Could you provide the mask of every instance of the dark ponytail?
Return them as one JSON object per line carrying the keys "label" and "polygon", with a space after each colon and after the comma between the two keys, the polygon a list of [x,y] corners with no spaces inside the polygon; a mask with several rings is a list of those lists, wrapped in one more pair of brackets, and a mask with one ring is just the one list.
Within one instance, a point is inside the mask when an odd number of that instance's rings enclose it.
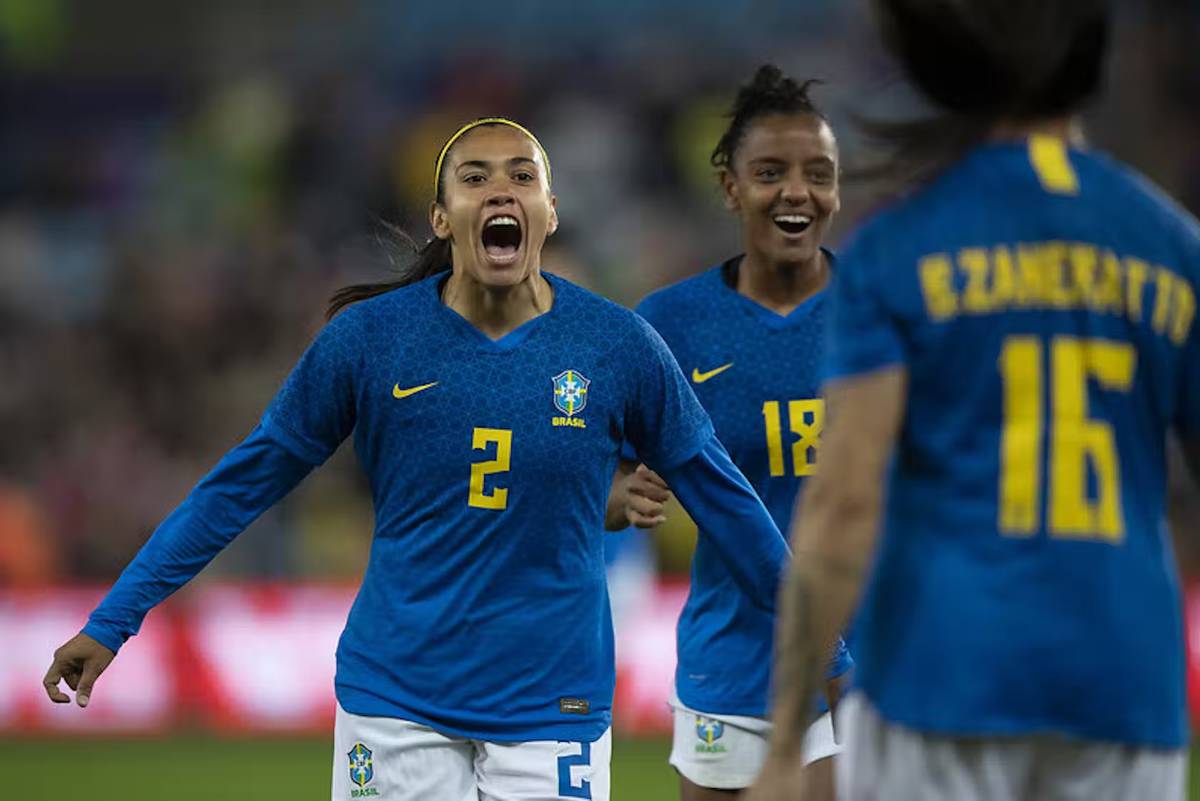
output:
{"label": "dark ponytail", "polygon": [[389,282],[356,284],[340,288],[330,297],[325,314],[327,320],[333,318],[340,310],[349,305],[420,281],[451,268],[451,246],[448,239],[433,238],[423,246],[419,246],[409,234],[399,227],[384,222],[386,232],[380,239],[398,273],[398,278]]}
{"label": "dark ponytail", "polygon": [[1110,22],[1109,0],[873,0],[873,9],[883,40],[911,82],[936,110],[924,119],[900,121],[859,120],[866,136],[885,152],[879,165],[857,173],[871,177],[889,177],[900,183],[927,180],[987,137],[998,122],[1032,122],[1076,113],[1100,87]]}
{"label": "dark ponytail", "polygon": [[820,80],[809,80],[799,83],[787,76],[775,65],[765,64],[758,68],[750,83],[742,86],[729,113],[730,123],[710,156],[710,162],[714,167],[732,169],[735,155],[752,120],[768,115],[779,114],[783,115],[808,114],[825,121],[824,116],[811,100],[808,93],[812,86],[819,84]]}
{"label": "dark ponytail", "polygon": [[[387,251],[389,260],[399,275],[395,280],[388,282],[356,284],[340,288],[330,297],[325,314],[327,320],[331,319],[342,309],[356,302],[374,297],[423,280],[437,273],[448,271],[452,268],[451,244],[448,239],[432,238],[422,246],[406,231],[395,225],[383,221],[384,232],[379,238],[380,244]],[[435,198],[437,203],[444,204],[443,160],[439,159],[437,165],[438,173],[435,177]]]}

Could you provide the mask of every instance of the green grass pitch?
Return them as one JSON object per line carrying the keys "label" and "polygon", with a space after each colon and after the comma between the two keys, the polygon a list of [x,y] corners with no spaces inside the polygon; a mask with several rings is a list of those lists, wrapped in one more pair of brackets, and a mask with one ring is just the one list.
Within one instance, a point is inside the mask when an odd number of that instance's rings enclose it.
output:
{"label": "green grass pitch", "polygon": [[[199,736],[172,736],[161,740],[138,738],[0,738],[0,799],[86,798],[90,801],[216,801],[253,799],[257,801],[329,801],[332,756],[330,740],[268,737],[218,738]],[[614,742],[612,801],[661,801],[678,797],[673,772],[666,762],[670,743],[660,739],[622,740]]]}
{"label": "green grass pitch", "polygon": [[[273,737],[218,739],[206,736],[175,736],[164,739],[0,739],[0,799],[86,798],[90,801],[216,801],[252,799],[259,801],[328,801],[332,757],[327,739],[290,739]],[[666,763],[670,743],[659,739],[622,739],[614,742],[612,801],[670,801],[678,797],[673,771]],[[1197,758],[1193,751],[1190,799],[1200,801]]]}

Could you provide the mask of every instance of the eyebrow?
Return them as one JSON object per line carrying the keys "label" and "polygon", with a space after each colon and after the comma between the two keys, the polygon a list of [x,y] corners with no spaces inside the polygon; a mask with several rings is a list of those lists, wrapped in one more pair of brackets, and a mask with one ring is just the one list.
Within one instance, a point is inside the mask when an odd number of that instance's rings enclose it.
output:
{"label": "eyebrow", "polygon": [[[789,159],[773,156],[765,156],[749,160],[750,165],[767,164],[786,164],[791,163]],[[832,157],[824,155],[820,155],[805,159],[802,163],[806,165],[810,165],[818,163],[833,166],[836,162]]]}
{"label": "eyebrow", "polygon": [[[460,163],[455,169],[457,171],[468,167],[473,168],[490,169],[494,163],[483,160],[471,160]],[[515,166],[519,164],[528,164],[537,167],[537,162],[533,159],[526,157],[514,157],[507,160],[506,164],[509,166]]]}

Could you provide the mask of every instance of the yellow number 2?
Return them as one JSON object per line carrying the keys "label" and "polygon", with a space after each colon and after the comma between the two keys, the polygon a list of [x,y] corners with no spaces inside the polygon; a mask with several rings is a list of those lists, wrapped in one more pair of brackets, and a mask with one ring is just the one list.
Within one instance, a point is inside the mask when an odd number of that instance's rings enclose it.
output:
{"label": "yellow number 2", "polygon": [[495,459],[471,464],[468,506],[492,510],[502,510],[506,508],[508,492],[507,488],[494,488],[490,494],[485,491],[485,477],[490,474],[508,472],[510,467],[512,431],[504,429],[477,428],[473,429],[472,446],[474,450],[486,450],[493,442],[496,446]]}
{"label": "yellow number 2", "polygon": [[[1136,365],[1136,350],[1128,343],[1061,336],[1053,338],[1051,348],[1050,489],[1047,511],[1049,534],[1056,537],[1118,542],[1125,536],[1120,494],[1120,470],[1113,428],[1108,422],[1088,418],[1088,381],[1093,380],[1108,391],[1128,391],[1132,386]],[[1045,414],[1043,395],[1043,345],[1039,337],[1015,336],[1007,338],[998,364],[1004,379],[1004,426],[1002,431],[999,524],[1000,531],[1013,536],[1030,536],[1038,530],[1041,485],[1040,452]],[[1095,474],[1095,500],[1088,497],[1088,465]]]}

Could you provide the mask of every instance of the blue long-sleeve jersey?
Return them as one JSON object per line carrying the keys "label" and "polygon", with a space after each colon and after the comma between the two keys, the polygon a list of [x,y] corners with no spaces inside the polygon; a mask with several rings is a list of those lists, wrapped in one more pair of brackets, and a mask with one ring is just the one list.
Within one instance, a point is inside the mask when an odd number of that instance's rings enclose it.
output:
{"label": "blue long-sleeve jersey", "polygon": [[251,436],[222,460],[156,532],[92,615],[84,631],[114,651],[136,632],[146,612],[197,573],[234,537],[352,434],[374,498],[376,527],[367,570],[338,647],[336,689],[339,704],[351,713],[409,719],[452,733],[489,740],[596,740],[609,725],[614,678],[613,638],[604,573],[602,525],[607,494],[622,441],[636,443],[650,465],[677,482],[693,513],[712,524],[732,574],[755,603],[771,610],[788,550],[770,516],[712,436],[712,425],[661,339],[636,315],[551,275],[553,308],[498,341],[492,341],[440,301],[441,275],[354,305],[327,326],[301,360]]}
{"label": "blue long-sleeve jersey", "polygon": [[[698,397],[711,416],[718,436],[766,506],[780,530],[787,532],[802,482],[817,469],[824,407],[820,389],[826,303],[826,294],[821,291],[787,316],[778,315],[737,292],[735,279],[739,258],[649,295],[636,309],[659,332],[692,381]],[[693,561],[689,595],[678,625],[675,691],[685,706],[705,713],[760,717],[767,715],[775,626],[774,616],[742,592],[705,521],[697,520],[700,532]],[[831,678],[845,674],[854,663],[840,638],[829,668]]]}

